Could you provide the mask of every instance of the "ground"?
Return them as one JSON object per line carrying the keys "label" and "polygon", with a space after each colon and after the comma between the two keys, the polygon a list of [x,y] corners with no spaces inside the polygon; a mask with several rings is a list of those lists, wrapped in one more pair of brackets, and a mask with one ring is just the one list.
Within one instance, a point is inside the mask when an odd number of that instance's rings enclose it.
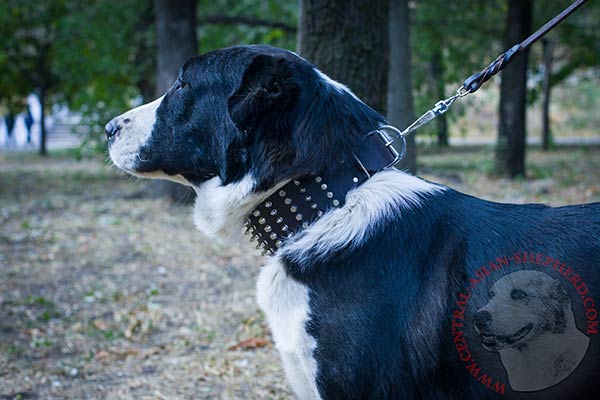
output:
{"label": "ground", "polygon": [[[205,399],[287,399],[291,396],[264,317],[257,307],[253,291],[261,260],[259,256],[206,239],[193,228],[190,208],[146,196],[148,182],[131,179],[96,161],[77,162],[62,155],[45,160],[31,155],[0,155],[0,399]],[[492,176],[491,150],[438,152],[430,151],[420,155],[422,176],[491,200],[519,202],[536,201],[555,205],[600,201],[600,148],[555,150],[549,153],[529,152],[529,179],[513,182]]]}

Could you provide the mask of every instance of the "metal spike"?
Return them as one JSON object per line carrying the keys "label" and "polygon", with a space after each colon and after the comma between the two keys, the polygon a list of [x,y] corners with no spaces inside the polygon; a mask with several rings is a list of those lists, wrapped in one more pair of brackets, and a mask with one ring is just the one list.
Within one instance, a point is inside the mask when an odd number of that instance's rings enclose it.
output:
{"label": "metal spike", "polygon": [[276,223],[281,224],[283,222],[283,218],[282,217],[279,217],[276,219]]}
{"label": "metal spike", "polygon": [[339,206],[340,202],[338,201],[340,200],[334,199],[332,202],[334,206],[337,206],[335,207]]}
{"label": "metal spike", "polygon": [[272,227],[270,225],[266,225],[264,228],[264,231],[268,233],[272,231]]}
{"label": "metal spike", "polygon": [[295,218],[297,221],[301,221],[303,219],[303,215],[299,213],[299,214],[296,215]]}
{"label": "metal spike", "polygon": [[280,197],[284,197],[286,196],[286,192],[284,190],[280,190],[278,194],[279,194]]}
{"label": "metal spike", "polygon": [[321,184],[321,186],[320,186],[322,190],[327,190],[327,186],[328,188],[327,184],[323,184],[325,183]]}
{"label": "metal spike", "polygon": [[323,180],[322,179],[320,176],[317,176],[315,179],[316,182],[319,183]]}
{"label": "metal spike", "polygon": [[286,205],[290,205],[292,203],[292,199],[290,198],[286,198],[284,201],[284,202]]}
{"label": "metal spike", "polygon": [[264,217],[260,217],[262,218],[259,218],[258,223],[262,225],[266,223],[266,219]]}
{"label": "metal spike", "polygon": [[277,214],[278,213],[277,209],[273,209],[270,211],[270,215],[273,216]]}
{"label": "metal spike", "polygon": [[276,240],[277,238],[277,234],[273,232],[273,234],[272,232],[270,236],[269,236],[271,240]]}
{"label": "metal spike", "polygon": [[252,214],[253,214],[254,217],[259,217],[260,215],[260,211],[258,210],[254,210]]}
{"label": "metal spike", "polygon": [[273,255],[273,251],[270,249],[266,249],[260,254],[263,256],[269,256]]}
{"label": "metal spike", "polygon": [[326,195],[328,198],[333,198],[333,193],[331,192],[327,192]]}
{"label": "metal spike", "polygon": [[297,208],[298,209],[296,205],[292,205],[290,208],[290,212],[294,213],[297,212]]}
{"label": "metal spike", "polygon": [[266,208],[268,208],[272,207],[272,202],[270,201],[266,201],[268,202],[264,202],[266,203],[264,204]]}

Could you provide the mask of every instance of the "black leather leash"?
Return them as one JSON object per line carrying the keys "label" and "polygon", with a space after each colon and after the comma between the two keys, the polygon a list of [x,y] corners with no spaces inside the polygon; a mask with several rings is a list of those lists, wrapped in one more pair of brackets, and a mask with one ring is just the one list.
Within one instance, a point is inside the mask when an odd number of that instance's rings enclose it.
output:
{"label": "black leather leash", "polygon": [[457,90],[455,94],[447,99],[438,101],[433,108],[429,110],[420,117],[400,134],[403,139],[415,130],[429,122],[438,116],[446,112],[453,103],[459,98],[463,97],[476,91],[487,81],[502,70],[520,54],[541,38],[584,4],[588,0],[577,0],[555,17],[549,21],[521,43],[515,45],[505,52],[501,54],[483,70],[474,74],[467,78]]}

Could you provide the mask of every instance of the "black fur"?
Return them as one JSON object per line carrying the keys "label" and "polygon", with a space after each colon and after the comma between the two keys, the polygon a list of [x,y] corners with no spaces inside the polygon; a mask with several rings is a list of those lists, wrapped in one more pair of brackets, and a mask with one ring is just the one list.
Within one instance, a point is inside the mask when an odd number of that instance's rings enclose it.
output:
{"label": "black fur", "polygon": [[[449,190],[423,197],[419,206],[399,210],[397,218],[375,223],[372,236],[358,247],[340,249],[324,256],[310,254],[300,263],[285,259],[286,273],[310,288],[311,318],[306,327],[317,343],[318,389],[325,399],[492,399],[496,394],[470,376],[456,354],[451,325],[452,310],[456,307],[457,293],[464,289],[477,269],[500,256],[532,251],[566,261],[590,287],[590,294],[600,301],[600,203],[556,208],[539,205],[496,204]],[[181,174],[196,185],[216,175],[226,184],[238,180],[251,171],[258,180],[260,191],[291,177],[336,171],[342,162],[350,162],[364,135],[385,121],[383,117],[345,91],[339,91],[323,80],[310,63],[289,52],[264,46],[248,46],[216,51],[192,59],[183,66],[178,82],[168,91],[160,107],[151,142],[142,151],[139,171],[162,170],[170,175]],[[511,398],[564,398],[566,392],[573,398],[600,380],[597,337],[593,337],[584,372],[595,379],[581,380],[574,376],[558,386],[539,393],[506,393]],[[586,324],[579,311],[577,324]]]}

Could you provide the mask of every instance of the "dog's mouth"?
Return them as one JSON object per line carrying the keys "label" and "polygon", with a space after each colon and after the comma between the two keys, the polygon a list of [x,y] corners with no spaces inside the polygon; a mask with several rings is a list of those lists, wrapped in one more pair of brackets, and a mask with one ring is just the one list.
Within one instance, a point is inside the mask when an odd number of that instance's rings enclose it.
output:
{"label": "dog's mouth", "polygon": [[504,348],[508,347],[512,347],[524,338],[530,333],[533,328],[533,324],[528,324],[528,325],[520,329],[514,334],[509,336],[507,335],[492,335],[485,333],[481,333],[482,345],[486,350],[491,351],[498,351]]}

